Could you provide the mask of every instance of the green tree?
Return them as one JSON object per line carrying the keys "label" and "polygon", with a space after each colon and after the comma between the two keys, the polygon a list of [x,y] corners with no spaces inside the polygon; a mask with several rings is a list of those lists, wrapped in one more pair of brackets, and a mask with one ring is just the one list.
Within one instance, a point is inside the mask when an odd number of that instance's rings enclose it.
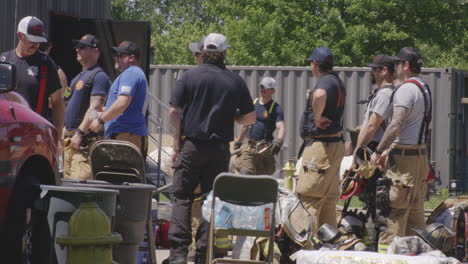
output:
{"label": "green tree", "polygon": [[112,0],[112,14],[115,19],[146,20],[152,23],[152,44],[155,48],[155,64],[194,64],[193,57],[187,47],[188,42],[197,41],[204,35],[211,32],[218,32],[226,35],[230,46],[228,60],[230,65],[305,65],[304,60],[316,46],[329,46],[335,54],[336,65],[345,66],[362,66],[371,61],[374,56],[379,53],[396,54],[401,47],[408,46],[416,47],[422,52],[426,67],[452,67],[468,69],[468,34],[466,28],[468,24],[468,5],[462,0],[420,0],[414,1],[396,0],[207,0]]}

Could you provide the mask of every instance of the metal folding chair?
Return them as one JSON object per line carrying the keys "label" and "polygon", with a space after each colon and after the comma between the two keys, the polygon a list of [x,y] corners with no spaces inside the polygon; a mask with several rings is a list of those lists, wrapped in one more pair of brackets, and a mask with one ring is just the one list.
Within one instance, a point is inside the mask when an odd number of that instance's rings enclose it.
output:
{"label": "metal folding chair", "polygon": [[[278,197],[278,184],[275,178],[267,176],[242,175],[227,173],[222,173],[215,178],[213,189],[213,197],[211,210],[210,227],[207,258],[207,264],[216,263],[273,263],[273,255],[275,228],[275,214]],[[216,197],[225,202],[241,206],[258,206],[273,203],[272,215],[269,227],[269,230],[259,230],[228,228],[230,229],[220,228],[215,228],[214,219],[215,221],[215,207]],[[219,232],[225,234],[226,232],[231,235],[244,236],[268,237],[268,255],[266,261],[243,260],[235,259],[219,258],[213,259],[215,234]]]}

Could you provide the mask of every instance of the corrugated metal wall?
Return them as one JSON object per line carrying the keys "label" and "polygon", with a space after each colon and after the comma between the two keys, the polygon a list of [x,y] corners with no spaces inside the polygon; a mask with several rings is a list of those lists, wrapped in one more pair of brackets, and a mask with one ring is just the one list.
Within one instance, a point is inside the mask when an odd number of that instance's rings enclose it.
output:
{"label": "corrugated metal wall", "polygon": [[[448,184],[450,172],[452,178],[456,177],[454,168],[458,168],[456,174],[463,179],[465,172],[463,158],[460,153],[466,152],[467,146],[463,144],[463,120],[461,116],[464,109],[460,103],[461,92],[467,84],[468,72],[459,71],[448,69],[423,69],[422,78],[428,83],[433,92],[434,103],[433,108],[433,131],[432,158],[435,162],[437,174],[441,177],[444,187]],[[300,119],[305,103],[306,88],[314,88],[316,81],[307,67],[263,67],[233,66],[229,68],[245,79],[253,97],[259,96],[258,84],[263,76],[271,76],[277,80],[279,87],[274,96],[275,100],[281,104],[285,112],[286,131],[287,135],[283,149],[278,160],[281,165],[285,160],[296,155],[301,143],[298,130]],[[337,67],[336,68],[347,89],[347,98],[344,116],[344,128],[354,128],[362,122],[362,116],[365,110],[365,105],[357,105],[358,100],[366,99],[371,89],[370,68]],[[167,104],[170,98],[170,92],[173,87],[178,76],[193,66],[183,66],[151,65],[150,88],[152,96]],[[151,112],[160,115],[167,130],[167,110],[154,103],[150,107]],[[468,117],[468,111],[464,115]]]}
{"label": "corrugated metal wall", "polygon": [[0,51],[3,51],[11,49],[16,46],[16,38],[15,34],[17,29],[17,25],[22,18],[29,15],[35,16],[42,20],[45,25],[45,32],[49,34],[49,18],[50,12],[62,13],[82,18],[93,18],[110,19],[111,15],[110,0],[0,0],[0,32],[2,36],[0,39]]}

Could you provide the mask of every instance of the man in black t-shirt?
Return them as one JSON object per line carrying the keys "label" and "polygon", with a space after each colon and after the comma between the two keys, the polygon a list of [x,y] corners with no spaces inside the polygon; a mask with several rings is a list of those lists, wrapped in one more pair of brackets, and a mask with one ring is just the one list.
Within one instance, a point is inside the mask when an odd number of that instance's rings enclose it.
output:
{"label": "man in black t-shirt", "polygon": [[[55,63],[44,53],[38,50],[40,43],[47,42],[43,29],[43,24],[37,17],[29,16],[22,19],[18,26],[17,34],[19,41],[15,49],[0,54],[0,61],[12,62],[16,67],[17,92],[26,99],[33,110],[54,124],[57,130],[59,137],[61,139],[64,121],[64,105],[61,86],[58,75]],[[52,109],[48,108],[48,101],[50,97]],[[59,139],[59,146],[63,145]]]}
{"label": "man in black t-shirt", "polygon": [[[206,194],[211,190],[215,178],[219,173],[228,171],[230,155],[229,144],[234,138],[234,121],[244,125],[254,124],[255,120],[255,113],[250,94],[245,82],[240,76],[227,69],[224,63],[226,55],[227,44],[226,37],[220,34],[212,33],[205,39],[202,54],[204,63],[186,72],[178,79],[170,101],[171,107],[169,117],[174,128],[173,151],[174,149],[173,164],[174,170],[173,187],[174,201],[169,232],[171,243],[170,257],[163,263],[187,263],[188,248],[191,242],[191,207],[193,202],[195,189],[200,183],[202,192]],[[197,249],[195,263],[205,263],[209,228],[208,222],[202,219],[197,234]]]}
{"label": "man in black t-shirt", "polygon": [[297,185],[297,192],[301,201],[315,220],[314,233],[324,222],[337,228],[336,211],[336,204],[339,194],[339,169],[344,153],[344,146],[342,136],[342,116],[345,103],[346,93],[343,85],[337,74],[333,72],[333,55],[330,49],[323,46],[315,49],[308,60],[311,64],[311,71],[314,77],[319,78],[314,90],[308,94],[306,106],[302,120],[301,134],[306,145],[303,152],[301,169],[299,173]]}
{"label": "man in black t-shirt", "polygon": [[[285,134],[283,109],[272,97],[277,88],[276,81],[270,77],[264,77],[260,84],[260,97],[255,99],[254,102],[256,113],[256,121],[254,125],[248,126],[244,126],[240,128],[240,134],[235,143],[235,149],[240,148],[240,152],[235,161],[235,165],[236,171],[242,174],[265,175],[270,175],[274,173],[276,169],[274,156],[280,151]],[[277,136],[274,140],[273,133],[278,128]],[[249,139],[244,141],[244,136]]]}
{"label": "man in black t-shirt", "polygon": [[66,141],[70,141],[64,152],[64,178],[85,180],[92,179],[91,169],[87,151],[98,138],[89,136],[89,128],[93,119],[97,118],[97,112],[101,112],[105,105],[106,99],[111,83],[109,77],[97,63],[100,55],[100,51],[98,46],[99,42],[95,36],[90,34],[86,34],[79,40],[74,40],[75,48],[77,55],[77,61],[82,65],[82,71],[71,81],[70,86],[72,92],[66,108],[64,135]]}

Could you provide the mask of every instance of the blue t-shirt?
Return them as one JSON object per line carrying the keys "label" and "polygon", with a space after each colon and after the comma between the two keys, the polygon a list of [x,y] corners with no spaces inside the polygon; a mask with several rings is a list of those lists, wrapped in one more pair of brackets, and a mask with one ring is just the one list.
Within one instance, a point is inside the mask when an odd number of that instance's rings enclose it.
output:
{"label": "blue t-shirt", "polygon": [[105,136],[110,137],[113,133],[128,132],[142,136],[146,136],[148,134],[146,125],[145,114],[147,106],[146,96],[148,84],[144,73],[138,66],[131,66],[121,73],[112,84],[108,97],[106,105],[106,109],[110,109],[111,105],[116,101],[119,95],[128,95],[132,97],[130,104],[125,111],[116,118],[105,123]]}
{"label": "blue t-shirt", "polygon": [[[278,103],[271,100],[265,105],[260,104],[260,100],[256,98],[255,106],[256,118],[256,122],[252,126],[249,133],[248,137],[255,140],[261,140],[265,139],[269,140],[273,140],[273,133],[276,128],[276,123],[279,122],[284,121],[284,113],[282,108]],[[273,101],[274,105],[272,107]]]}
{"label": "blue t-shirt", "polygon": [[[90,106],[90,96],[99,95],[107,96],[111,83],[107,74],[99,66],[95,66],[79,74],[71,81],[70,86],[73,91],[72,95],[67,105],[65,116],[65,126],[68,131],[75,129],[80,125],[86,112]],[[89,88],[86,84],[88,80],[95,72],[98,72],[93,79],[93,84]]]}

